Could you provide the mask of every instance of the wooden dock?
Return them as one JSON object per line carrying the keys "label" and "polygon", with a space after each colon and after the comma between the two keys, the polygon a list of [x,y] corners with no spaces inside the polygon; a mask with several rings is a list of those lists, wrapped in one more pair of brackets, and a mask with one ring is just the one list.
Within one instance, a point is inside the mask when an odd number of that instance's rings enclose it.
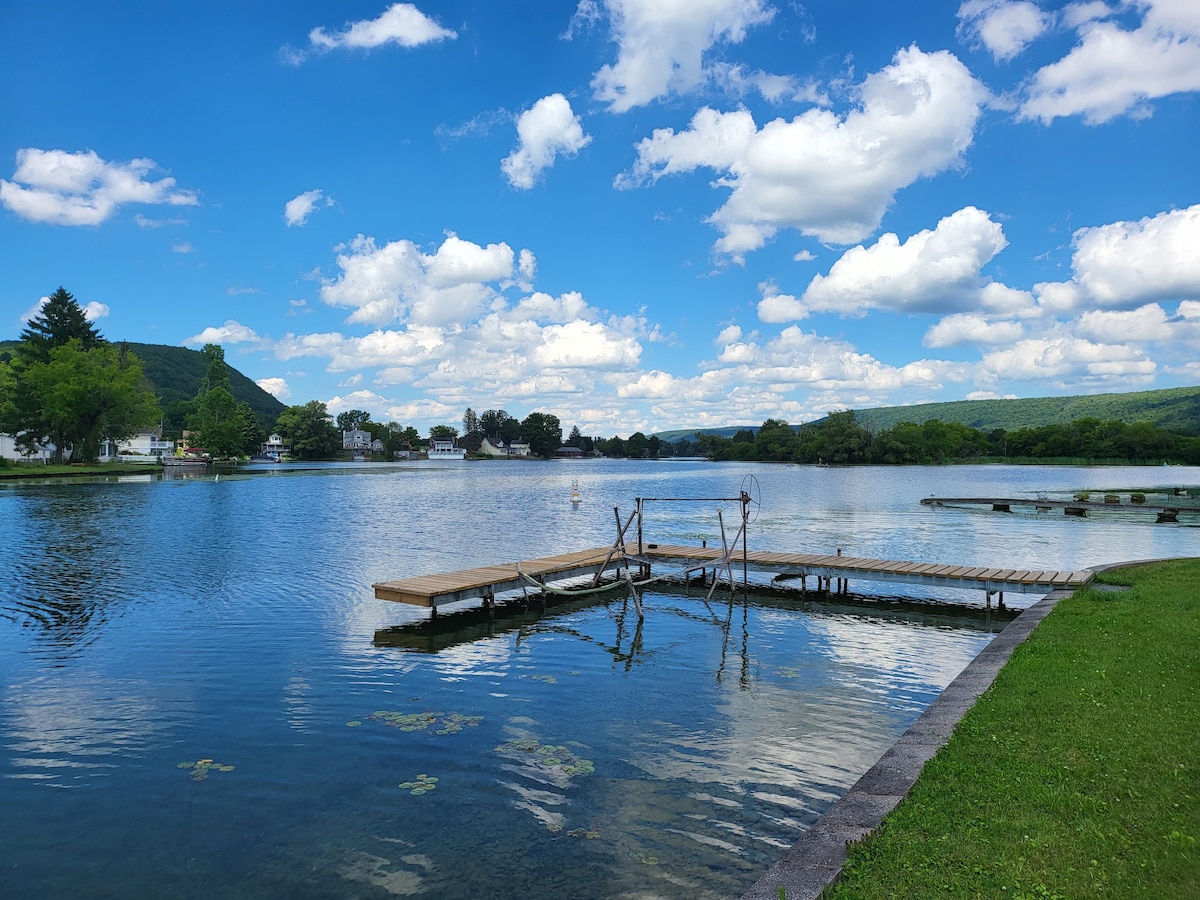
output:
{"label": "wooden dock", "polygon": [[610,548],[603,547],[525,561],[480,567],[448,573],[420,576],[374,584],[375,598],[431,608],[444,604],[480,598],[490,602],[496,594],[529,587],[522,574],[541,581],[558,581],[596,574],[603,564],[605,572],[625,564],[622,558],[613,554]]}
{"label": "wooden dock", "polygon": [[[983,590],[989,594],[1007,591],[1023,593],[1047,593],[1055,589],[1081,587],[1089,583],[1093,575],[1092,571],[1027,570],[857,558],[835,554],[805,554],[764,551],[746,551],[745,560],[749,567],[802,578],[833,579],[849,579]],[[724,555],[719,549],[647,544],[643,556],[650,561],[668,561],[676,563],[717,565]],[[742,563],[742,553],[736,553],[730,563],[736,567]]]}
{"label": "wooden dock", "polygon": [[[624,567],[637,567],[639,584],[653,577],[652,567],[659,563],[681,575],[687,572],[720,567],[725,554],[718,548],[671,545],[645,544],[641,553],[615,553],[613,548],[603,547],[532,560],[383,582],[373,585],[376,598],[436,609],[440,605],[481,597],[486,603],[494,602],[496,594],[531,587],[522,575],[545,583],[598,575]],[[1013,569],[870,559],[828,554],[806,554],[763,551],[736,551],[728,561],[736,571],[744,562],[748,570],[773,572],[788,578],[801,578],[806,589],[809,576],[817,579],[818,590],[828,590],[835,579],[841,587],[849,579],[984,590],[988,597],[1005,592],[1045,593],[1058,589],[1083,587],[1092,580],[1091,570],[1074,571]]]}
{"label": "wooden dock", "polygon": [[1200,508],[1140,502],[1122,502],[1115,500],[1096,501],[1088,500],[1055,500],[1039,498],[956,498],[928,497],[921,500],[922,505],[937,506],[991,506],[993,511],[1011,512],[1014,507],[1027,507],[1039,512],[1047,512],[1053,509],[1062,509],[1065,515],[1083,517],[1087,516],[1088,511],[1151,512],[1155,514],[1157,523],[1176,523],[1180,512],[1200,512]]}

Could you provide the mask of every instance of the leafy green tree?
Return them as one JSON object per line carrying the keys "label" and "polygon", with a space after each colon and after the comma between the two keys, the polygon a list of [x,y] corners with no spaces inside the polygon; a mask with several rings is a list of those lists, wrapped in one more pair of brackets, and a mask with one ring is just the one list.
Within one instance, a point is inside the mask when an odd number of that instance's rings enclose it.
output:
{"label": "leafy green tree", "polygon": [[441,424],[432,426],[429,431],[430,440],[434,439],[449,440],[456,440],[458,436],[458,430],[453,426]]}
{"label": "leafy green tree", "polygon": [[596,447],[606,456],[612,458],[625,458],[627,455],[625,440],[615,435],[607,440],[599,440]]}
{"label": "leafy green tree", "polygon": [[519,424],[504,410],[488,409],[478,417],[479,428],[488,439],[494,443],[506,443],[516,438],[519,434]]}
{"label": "leafy green tree", "polygon": [[554,415],[537,412],[529,414],[520,424],[520,435],[529,442],[531,453],[536,456],[549,459],[562,444],[562,432],[559,419]]}
{"label": "leafy green tree", "polygon": [[198,393],[202,394],[207,390],[218,388],[224,388],[232,394],[231,380],[225,360],[223,348],[218,344],[208,343],[202,347],[201,352],[208,360],[208,367]]}
{"label": "leafy green tree", "polygon": [[625,447],[626,453],[629,458],[642,458],[646,455],[647,445],[647,438],[644,433],[639,431],[633,433],[625,442]]}
{"label": "leafy green tree", "polygon": [[192,446],[201,447],[215,457],[229,457],[241,455],[244,444],[244,420],[236,400],[228,388],[222,386],[209,389],[197,398],[197,411],[189,420],[189,439]]}
{"label": "leafy green tree", "polygon": [[96,460],[102,441],[126,439],[156,420],[160,413],[155,396],[144,387],[144,377],[137,358],[118,347],[107,345],[85,349],[81,340],[74,337],[66,344],[50,349],[47,362],[30,364],[24,373],[38,406],[37,422],[59,449],[72,448],[72,457],[88,462]]}
{"label": "leafy green tree", "polygon": [[351,409],[338,414],[336,420],[338,430],[345,432],[358,429],[367,430],[366,426],[370,419],[370,413],[362,410],[355,409]]}
{"label": "leafy green tree", "polygon": [[756,459],[764,461],[790,461],[799,457],[800,441],[796,431],[783,419],[767,419],[762,424],[754,439]]}
{"label": "leafy green tree", "polygon": [[650,436],[647,440],[646,452],[645,455],[650,458],[658,458],[662,452],[663,444],[662,440],[657,436]]}
{"label": "leafy green tree", "polygon": [[325,403],[314,400],[303,405],[287,407],[276,422],[276,429],[292,449],[293,455],[301,459],[320,459],[333,457],[341,447],[341,441]]}
{"label": "leafy green tree", "polygon": [[241,451],[242,455],[250,456],[260,452],[264,436],[264,432],[251,406],[245,401],[238,403],[238,409],[241,420]]}

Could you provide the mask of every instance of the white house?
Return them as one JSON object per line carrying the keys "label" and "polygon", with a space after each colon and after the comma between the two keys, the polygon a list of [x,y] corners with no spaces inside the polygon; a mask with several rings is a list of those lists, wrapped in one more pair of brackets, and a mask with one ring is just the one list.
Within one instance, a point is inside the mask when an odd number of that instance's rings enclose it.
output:
{"label": "white house", "polygon": [[102,448],[101,457],[117,458],[126,457],[160,457],[173,454],[175,442],[163,439],[162,429],[160,425],[153,429],[142,430],[129,439],[115,442],[106,442],[107,446]]}
{"label": "white house", "polygon": [[17,445],[16,438],[12,435],[0,433],[0,458],[24,462],[37,462],[46,463],[52,458],[56,447],[51,443],[42,444],[38,443],[33,451],[27,453]]}
{"label": "white house", "polygon": [[272,433],[266,442],[261,445],[261,451],[263,455],[279,458],[286,455],[290,455],[290,448],[285,444],[281,435],[277,433]]}
{"label": "white house", "polygon": [[362,429],[355,429],[347,431],[342,431],[343,449],[349,451],[361,452],[370,451],[371,447],[372,438],[370,433]]}

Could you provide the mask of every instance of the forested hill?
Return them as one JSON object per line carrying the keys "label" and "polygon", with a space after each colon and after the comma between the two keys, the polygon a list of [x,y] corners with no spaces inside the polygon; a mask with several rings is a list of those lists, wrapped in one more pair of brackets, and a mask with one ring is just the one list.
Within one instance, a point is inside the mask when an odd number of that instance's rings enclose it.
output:
{"label": "forested hill", "polygon": [[[995,429],[1013,430],[1068,423],[1081,418],[1094,418],[1102,421],[1119,420],[1128,423],[1146,422],[1167,430],[1192,435],[1200,435],[1200,386],[1139,392],[1018,399],[953,401],[906,406],[869,408],[855,411],[856,422],[873,432],[878,432],[904,422],[919,424],[934,419],[949,423],[959,423],[987,433]],[[675,430],[656,434],[662,441],[671,442],[684,438],[692,438],[697,431],[729,437],[747,426],[734,426],[718,429]],[[757,424],[750,429],[757,431]]]}
{"label": "forested hill", "polygon": [[[208,359],[199,351],[175,346],[129,342],[125,346],[141,360],[144,372],[165,411],[177,402],[190,400],[195,397],[208,368]],[[271,429],[286,406],[226,361],[235,400],[247,402],[264,428]],[[7,359],[19,342],[15,341],[0,342],[0,361]]]}
{"label": "forested hill", "polygon": [[1200,434],[1200,386],[1139,392],[1018,399],[955,401],[899,407],[881,407],[854,411],[856,420],[873,433],[907,421],[918,425],[933,419],[962,424],[986,432],[998,429],[1010,431],[1025,427],[1035,428],[1047,425],[1066,424],[1079,419],[1119,420],[1126,423],[1150,423],[1162,429],[1194,435]]}

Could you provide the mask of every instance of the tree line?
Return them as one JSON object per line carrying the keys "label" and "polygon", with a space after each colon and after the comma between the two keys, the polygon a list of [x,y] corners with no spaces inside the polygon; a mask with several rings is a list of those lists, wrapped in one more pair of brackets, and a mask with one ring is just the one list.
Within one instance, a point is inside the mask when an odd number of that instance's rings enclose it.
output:
{"label": "tree line", "polygon": [[853,411],[831,413],[825,420],[795,428],[782,419],[767,419],[758,430],[744,429],[728,438],[709,434],[696,434],[696,442],[706,457],[718,460],[749,460],[779,462],[853,464],[942,464],[955,462],[1001,460],[1112,462],[1140,464],[1174,463],[1200,465],[1200,437],[1164,430],[1152,424],[1083,418],[1067,423],[1007,430],[982,431],[960,423],[929,420],[921,424],[906,422],[872,433],[857,422]]}

